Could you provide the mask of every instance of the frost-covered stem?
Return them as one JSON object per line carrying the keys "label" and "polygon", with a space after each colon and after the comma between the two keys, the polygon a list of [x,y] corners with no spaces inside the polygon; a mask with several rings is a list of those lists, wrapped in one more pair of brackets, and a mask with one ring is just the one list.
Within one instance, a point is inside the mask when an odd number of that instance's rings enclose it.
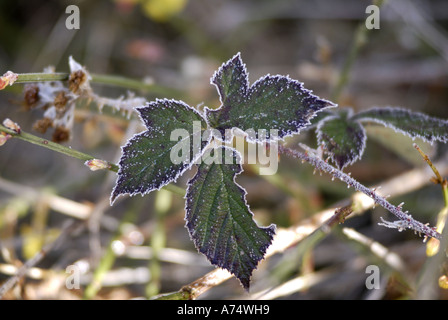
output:
{"label": "frost-covered stem", "polygon": [[284,154],[300,159],[300,160],[308,162],[318,170],[328,173],[334,177],[344,182],[349,186],[365,194],[369,197],[374,200],[375,203],[381,206],[393,214],[402,221],[398,223],[389,223],[389,227],[395,227],[400,230],[407,229],[411,229],[420,234],[424,234],[425,236],[435,238],[441,240],[441,235],[435,229],[413,219],[412,216],[402,211],[401,205],[395,206],[388,202],[385,198],[380,196],[373,190],[363,185],[348,175],[319,158],[314,156],[291,149],[279,145],[279,151]]}

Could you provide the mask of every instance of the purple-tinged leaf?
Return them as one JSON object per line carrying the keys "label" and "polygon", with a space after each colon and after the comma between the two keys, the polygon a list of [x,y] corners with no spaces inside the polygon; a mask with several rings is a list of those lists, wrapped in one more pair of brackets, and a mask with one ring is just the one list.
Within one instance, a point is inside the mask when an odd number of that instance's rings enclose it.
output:
{"label": "purple-tinged leaf", "polygon": [[352,114],[352,109],[342,109],[338,112],[335,112],[334,115],[326,118],[318,124],[317,131],[318,144],[324,146],[324,150],[328,153],[332,161],[336,164],[339,169],[342,169],[346,166],[351,164],[360,159],[365,149],[366,137],[365,130],[361,124],[351,118]]}
{"label": "purple-tinged leaf", "polygon": [[[251,130],[255,131],[255,137],[249,137],[249,140],[264,141],[271,140],[270,130],[277,130],[277,134],[272,139],[283,138],[298,133],[310,124],[310,120],[319,112],[327,108],[336,106],[331,102],[320,98],[312,94],[310,90],[305,89],[302,83],[285,76],[278,75],[274,76],[268,75],[259,79],[250,88],[247,78],[247,72],[239,53],[223,65],[214,75],[211,81],[217,88],[220,95],[221,105],[217,110],[206,109],[206,116],[211,126],[221,132],[221,139],[228,141],[232,138],[228,131],[235,128],[245,131]],[[259,137],[259,130],[265,131]]]}
{"label": "purple-tinged leaf", "polygon": [[325,110],[318,113],[317,114],[317,115],[310,120],[310,124],[307,128],[306,126],[306,130],[312,129],[317,127],[319,123],[329,117],[333,117],[338,110],[336,109],[331,109],[329,110]]}
{"label": "purple-tinged leaf", "polygon": [[206,256],[212,264],[228,270],[238,278],[245,289],[249,290],[250,278],[259,261],[262,260],[275,232],[275,226],[259,227],[253,219],[253,215],[248,206],[245,199],[246,191],[235,182],[235,177],[242,172],[241,159],[237,151],[226,147],[215,148],[211,153],[218,152],[219,163],[210,162],[211,157],[204,157],[195,176],[189,181],[186,198],[186,226],[197,249]]}
{"label": "purple-tinged leaf", "polygon": [[362,122],[372,122],[380,124],[393,129],[396,131],[409,136],[412,138],[419,138],[432,143],[436,141],[444,142],[444,143],[448,142],[448,121],[434,117],[431,117],[423,113],[411,111],[406,109],[395,107],[386,107],[382,108],[377,107],[357,113],[352,119]]}
{"label": "purple-tinged leaf", "polygon": [[[209,139],[202,139],[207,126],[206,122],[200,114],[182,101],[165,100],[157,100],[137,109],[148,130],[138,134],[131,138],[122,149],[122,154],[119,164],[118,177],[111,196],[111,204],[119,195],[126,194],[145,194],[158,189],[174,181],[184,172],[191,167],[196,160],[202,153],[205,146],[209,143]],[[172,138],[172,134],[177,132],[184,134],[180,136],[176,134]],[[173,154],[179,156],[174,159]]]}

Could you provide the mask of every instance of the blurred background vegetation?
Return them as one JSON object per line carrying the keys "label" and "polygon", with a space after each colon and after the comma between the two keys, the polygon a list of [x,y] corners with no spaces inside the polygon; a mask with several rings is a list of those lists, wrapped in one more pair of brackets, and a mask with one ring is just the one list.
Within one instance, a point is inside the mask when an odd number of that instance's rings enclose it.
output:
{"label": "blurred background vegetation", "polygon": [[[266,74],[284,74],[301,81],[323,99],[332,99],[341,71],[349,56],[357,29],[366,19],[365,9],[372,2],[355,0],[278,1],[262,0],[168,0],[30,1],[19,0],[0,2],[0,70],[19,73],[40,72],[50,64],[59,72],[68,72],[68,57],[72,56],[92,73],[103,75],[119,75],[149,85],[143,90],[132,91],[150,101],[156,98],[178,98],[197,108],[219,106],[218,96],[209,79],[222,63],[240,51],[250,73],[250,83]],[[195,249],[184,226],[184,198],[165,191],[127,199],[109,208],[108,199],[115,177],[113,172],[90,172],[80,161],[12,138],[0,149],[0,282],[7,280],[22,263],[31,258],[47,243],[54,241],[68,220],[78,220],[60,212],[50,203],[55,196],[70,200],[74,211],[89,208],[100,224],[89,223],[49,252],[19,284],[5,295],[5,299],[81,299],[94,274],[101,274],[101,285],[88,288],[91,299],[122,299],[145,297],[176,290],[214,269]],[[359,111],[374,106],[399,106],[448,119],[448,2],[443,0],[425,1],[391,0],[382,5],[380,29],[366,32],[364,42],[348,74],[350,78],[335,102]],[[348,220],[343,226],[352,227],[395,252],[402,258],[412,279],[410,284],[397,276],[387,276],[377,297],[365,288],[365,266],[374,263],[369,256],[336,231],[299,256],[295,247],[262,262],[254,275],[252,292],[269,289],[299,276],[321,274],[326,276],[280,297],[284,299],[360,299],[368,297],[383,299],[415,297],[412,286],[426,260],[425,247],[420,238],[409,232],[400,233],[377,226],[378,217],[387,214],[383,209],[377,208]],[[248,201],[260,225],[275,223],[280,227],[294,226],[354,192],[338,182],[332,182],[327,175],[312,175],[313,167],[282,157],[277,175],[268,178],[258,176],[253,167],[247,166],[237,181],[248,190]],[[63,144],[108,161],[117,161],[131,120],[107,107],[101,111],[87,102],[78,107],[71,140]],[[355,178],[367,185],[373,185],[425,164],[409,142],[388,131],[372,127],[363,159],[348,169]],[[394,204],[402,201],[418,220],[435,224],[437,215],[444,205],[440,186],[429,185],[393,200]],[[26,110],[23,106],[23,85],[17,84],[0,93],[1,118],[12,118],[24,131],[32,132],[33,123],[42,117],[42,110]],[[248,298],[236,280],[232,279],[200,296],[207,299]],[[69,290],[65,287],[66,267],[73,264],[83,269],[81,288]],[[127,88],[93,83],[94,92],[113,99],[127,94]],[[65,26],[67,6],[73,4],[80,8],[80,30],[68,30]],[[315,133],[311,130],[287,141],[292,148],[302,141],[315,148]],[[445,155],[445,146],[434,146],[429,149],[434,161]],[[183,189],[193,170],[176,183]],[[442,290],[438,297],[448,297]],[[41,136],[51,139],[50,133]]]}

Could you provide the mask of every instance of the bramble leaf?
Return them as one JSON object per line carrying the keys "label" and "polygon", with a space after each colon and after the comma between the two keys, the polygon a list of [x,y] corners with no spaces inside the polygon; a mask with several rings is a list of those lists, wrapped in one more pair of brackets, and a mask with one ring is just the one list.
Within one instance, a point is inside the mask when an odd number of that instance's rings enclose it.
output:
{"label": "bramble leaf", "polygon": [[203,162],[199,166],[196,175],[189,181],[186,198],[186,226],[197,249],[206,256],[212,264],[228,270],[238,278],[245,289],[248,290],[251,275],[260,260],[262,260],[267,249],[271,243],[275,230],[275,226],[259,227],[253,219],[253,215],[248,206],[245,197],[246,193],[244,189],[235,182],[235,176],[242,172],[241,159],[237,151],[226,147],[215,148],[211,153],[217,152],[218,156],[212,158],[220,159],[219,163],[211,162],[212,156],[204,156]]}
{"label": "bramble leaf", "polygon": [[191,167],[209,142],[209,138],[202,139],[204,131],[208,128],[206,122],[200,114],[183,102],[173,100],[157,100],[137,109],[148,130],[138,134],[131,138],[122,149],[122,154],[119,164],[118,177],[111,196],[111,204],[119,195],[126,194],[134,195],[139,194],[143,195],[160,188],[175,180],[185,171]]}
{"label": "bramble leaf", "polygon": [[[206,116],[211,126],[221,132],[221,139],[228,141],[232,138],[226,131],[235,128],[245,131],[252,129],[256,132],[254,137],[248,136],[248,140],[263,141],[285,137],[297,133],[310,124],[310,120],[321,110],[335,106],[332,102],[321,99],[303,87],[303,84],[288,77],[278,75],[274,76],[268,75],[259,79],[250,88],[247,78],[247,72],[239,53],[227,62],[223,64],[210,81],[216,86],[220,96],[221,104],[220,108],[213,110],[206,108]],[[277,136],[271,136],[270,129],[278,130]],[[257,135],[259,130],[265,130],[262,136]]]}
{"label": "bramble leaf", "polygon": [[307,130],[315,128],[319,123],[329,117],[331,117],[335,115],[335,111],[337,114],[337,110],[325,110],[318,113],[317,114],[317,115],[310,120],[310,125],[307,127],[306,128]]}
{"label": "bramble leaf", "polygon": [[377,107],[357,113],[352,119],[362,122],[373,122],[381,124],[403,134],[407,135],[413,138],[419,138],[432,143],[436,141],[448,142],[448,121],[433,117],[431,117],[425,114],[395,107],[391,107],[379,108]]}
{"label": "bramble leaf", "polygon": [[318,124],[317,131],[317,136],[319,145],[324,144],[324,149],[339,169],[343,169],[346,166],[351,164],[360,159],[365,149],[366,137],[365,130],[361,124],[351,118],[352,113],[353,113],[351,109],[343,109],[331,116],[326,118]]}

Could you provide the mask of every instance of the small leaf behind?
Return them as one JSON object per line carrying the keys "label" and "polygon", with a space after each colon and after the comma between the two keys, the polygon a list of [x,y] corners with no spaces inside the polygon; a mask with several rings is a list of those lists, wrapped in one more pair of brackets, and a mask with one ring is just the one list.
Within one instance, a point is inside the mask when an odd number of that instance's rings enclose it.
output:
{"label": "small leaf behind", "polygon": [[365,130],[361,124],[351,118],[352,113],[352,109],[341,109],[332,116],[326,118],[318,124],[317,131],[317,136],[319,145],[323,144],[325,150],[339,169],[343,169],[346,166],[351,164],[360,159],[365,149],[366,137]]}
{"label": "small leaf behind", "polygon": [[[229,141],[231,137],[226,130],[237,128],[243,131],[255,130],[255,137],[249,136],[248,140],[265,141],[274,138],[281,138],[297,133],[302,129],[310,125],[310,120],[321,110],[335,106],[333,103],[319,98],[303,87],[302,83],[281,75],[272,76],[268,75],[259,79],[250,88],[247,79],[247,72],[239,53],[227,62],[216,72],[211,81],[217,87],[222,105],[216,110],[206,109],[206,116],[211,126],[219,131],[223,140]],[[278,130],[277,136],[271,138],[270,129]],[[259,130],[266,131],[259,136]]]}
{"label": "small leaf behind", "polygon": [[431,117],[425,114],[395,107],[388,107],[380,108],[376,107],[374,108],[360,112],[353,117],[353,119],[363,122],[373,122],[381,124],[413,138],[419,138],[432,143],[436,141],[448,142],[448,121],[433,117]]}
{"label": "small leaf behind", "polygon": [[240,174],[242,170],[240,163],[241,159],[235,150],[223,146],[212,151],[221,154],[218,158],[222,159],[227,154],[226,161],[222,160],[221,164],[213,163],[207,165],[208,160],[205,156],[203,161],[199,166],[196,175],[189,181],[186,198],[186,226],[197,249],[206,256],[212,264],[228,270],[238,278],[245,289],[249,289],[250,278],[259,261],[263,258],[267,249],[271,243],[276,227],[272,225],[266,228],[259,227],[253,219],[253,215],[245,200],[246,191],[234,181],[236,175]]}
{"label": "small leaf behind", "polygon": [[[111,204],[120,194],[146,194],[176,180],[183,172],[190,168],[208,143],[208,139],[202,139],[203,133],[207,129],[207,125],[203,117],[196,111],[183,102],[163,99],[157,100],[137,109],[148,130],[138,134],[131,138],[122,149],[122,154],[119,164],[118,177],[111,196]],[[185,157],[182,161],[173,162],[171,151],[175,148],[179,148],[178,154],[184,157],[180,147],[180,140],[184,143],[185,148],[189,153],[185,152]],[[185,134],[179,141],[177,135],[171,141],[171,133],[175,130],[180,130]],[[200,128],[195,128],[193,123],[200,124]]]}

